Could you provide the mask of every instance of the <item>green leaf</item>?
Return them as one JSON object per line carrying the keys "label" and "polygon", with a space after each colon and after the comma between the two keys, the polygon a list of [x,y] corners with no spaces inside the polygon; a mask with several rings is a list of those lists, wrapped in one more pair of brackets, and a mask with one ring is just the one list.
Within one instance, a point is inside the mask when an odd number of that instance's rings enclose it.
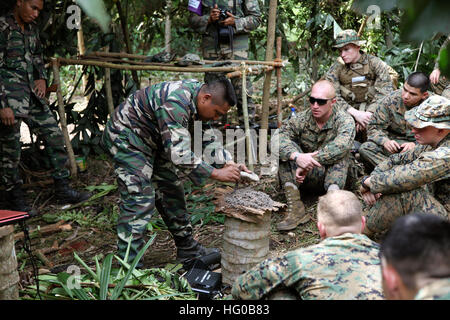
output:
{"label": "green leaf", "polygon": [[125,285],[132,273],[138,263],[148,248],[153,242],[156,237],[156,234],[154,234],[143,248],[141,249],[132,263],[128,271],[125,276],[122,280],[119,285],[115,287],[113,292],[112,295],[111,300],[117,300],[119,296],[120,296]]}
{"label": "green leaf", "polygon": [[74,257],[87,271],[95,281],[99,282],[99,279],[97,275],[82,259],[78,256],[76,252],[74,252]]}
{"label": "green leaf", "polygon": [[100,300],[105,300],[107,299],[107,295],[109,283],[111,269],[113,254],[108,254],[105,259],[103,263],[103,264],[100,277]]}

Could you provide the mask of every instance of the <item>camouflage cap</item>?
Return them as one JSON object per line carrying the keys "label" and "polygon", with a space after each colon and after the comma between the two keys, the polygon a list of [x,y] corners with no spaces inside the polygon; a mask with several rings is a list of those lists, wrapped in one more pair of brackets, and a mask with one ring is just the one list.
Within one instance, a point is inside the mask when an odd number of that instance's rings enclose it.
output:
{"label": "camouflage cap", "polygon": [[340,32],[336,37],[334,48],[340,48],[350,43],[352,43],[358,46],[359,46],[363,45],[366,41],[361,39],[358,35],[356,31],[351,29],[347,29]]}
{"label": "camouflage cap", "polygon": [[450,100],[444,97],[437,95],[432,95],[424,101],[418,106],[410,110],[405,113],[405,118],[408,123],[415,128],[423,128],[428,126],[432,126],[441,129],[450,129]]}
{"label": "camouflage cap", "polygon": [[193,54],[189,53],[187,54],[185,54],[176,64],[180,66],[186,66],[194,64],[200,65],[204,64],[204,63],[197,54]]}

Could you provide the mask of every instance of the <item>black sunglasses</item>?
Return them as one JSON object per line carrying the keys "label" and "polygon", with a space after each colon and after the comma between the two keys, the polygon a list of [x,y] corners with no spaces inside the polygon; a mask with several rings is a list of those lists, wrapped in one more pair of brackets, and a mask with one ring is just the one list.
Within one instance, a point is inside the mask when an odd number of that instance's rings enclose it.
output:
{"label": "black sunglasses", "polygon": [[309,96],[309,101],[312,105],[313,104],[317,102],[319,106],[323,106],[324,105],[330,100],[334,99],[335,97],[329,99],[325,99],[315,98],[311,96]]}

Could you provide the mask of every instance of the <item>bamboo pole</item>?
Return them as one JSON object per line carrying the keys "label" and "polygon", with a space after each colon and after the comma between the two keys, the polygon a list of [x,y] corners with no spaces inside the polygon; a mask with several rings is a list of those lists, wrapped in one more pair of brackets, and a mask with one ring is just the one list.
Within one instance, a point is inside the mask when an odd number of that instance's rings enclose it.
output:
{"label": "bamboo pole", "polygon": [[[282,120],[281,103],[282,89],[281,82],[281,68],[277,66],[276,70],[277,84],[277,128],[281,127]],[[281,37],[277,37],[276,50],[276,60],[281,60],[281,51],[282,39]]]}
{"label": "bamboo pole", "polygon": [[61,88],[61,84],[58,59],[54,58],[51,58],[53,68],[54,80],[55,85],[56,83],[57,89],[58,111],[60,119],[61,130],[62,130],[66,146],[70,164],[70,169],[72,177],[77,177],[77,167],[76,163],[73,149],[71,144],[70,137],[68,132],[66,116],[65,111],[63,98]]}
{"label": "bamboo pole", "polygon": [[[83,57],[89,57],[93,56],[102,57],[121,58],[125,58],[141,60],[148,58],[148,56],[142,55],[131,54],[115,52],[107,52],[109,53],[103,52],[95,51],[85,55],[80,56]],[[280,66],[284,68],[288,61],[279,61],[281,62],[273,61],[266,61],[246,60],[246,65],[268,65],[276,67]],[[201,60],[207,64],[217,63],[217,61],[211,60]],[[226,62],[237,63],[241,64],[242,60],[226,60]],[[161,63],[149,63],[147,64],[164,65],[168,65]]]}
{"label": "bamboo pole", "polygon": [[[267,40],[266,55],[265,60],[269,61],[273,60],[273,54],[275,35],[276,22],[277,0],[270,0],[269,6],[269,10]],[[270,93],[272,71],[268,71],[265,75],[264,83],[263,87],[262,110],[261,118],[260,122],[261,124],[260,128],[261,128],[263,132],[268,130],[269,105]],[[259,136],[259,150],[267,150],[267,134]]]}
{"label": "bamboo pole", "polygon": [[[240,66],[228,67],[185,67],[163,66],[155,66],[149,65],[144,66],[124,65],[120,65],[112,63],[100,61],[92,60],[75,59],[65,58],[57,58],[61,65],[74,65],[79,64],[83,65],[98,66],[106,68],[126,70],[146,70],[165,71],[194,73],[199,72],[230,72],[239,71]],[[260,66],[265,70],[273,70],[273,67],[269,66]]]}
{"label": "bamboo pole", "polygon": [[248,113],[247,97],[246,82],[246,63],[242,61],[241,65],[242,81],[242,107],[244,120],[244,124],[246,140],[246,147],[248,158],[248,166],[249,170],[254,171],[254,168],[252,140],[250,134],[249,120]]}
{"label": "bamboo pole", "polygon": [[[114,107],[112,94],[111,81],[111,69],[109,68],[105,68],[105,90],[107,101],[108,108],[108,112],[111,116],[114,111]],[[109,44],[106,50],[109,51]]]}

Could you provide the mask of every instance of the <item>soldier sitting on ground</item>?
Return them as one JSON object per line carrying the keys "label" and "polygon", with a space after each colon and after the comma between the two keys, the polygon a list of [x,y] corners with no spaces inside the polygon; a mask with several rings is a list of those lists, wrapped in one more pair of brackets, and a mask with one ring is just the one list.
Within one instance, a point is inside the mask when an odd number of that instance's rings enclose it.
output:
{"label": "soldier sitting on ground", "polygon": [[430,83],[427,75],[421,72],[415,72],[409,75],[402,89],[399,89],[393,92],[379,103],[367,128],[367,142],[363,143],[359,150],[361,158],[371,169],[386,159],[392,154],[400,152],[405,152],[414,148],[416,143],[412,132],[404,117],[405,112],[421,104],[428,96],[428,91]]}
{"label": "soldier sitting on ground", "polygon": [[413,214],[397,219],[382,242],[380,249],[380,254],[384,293],[386,298],[392,300],[450,300],[450,222],[438,216],[420,213],[422,214]]}
{"label": "soldier sitting on ground", "polygon": [[412,150],[392,155],[386,160],[380,163],[369,176],[363,177],[360,190],[364,200],[371,207],[367,215],[367,223],[365,233],[370,236],[376,233],[384,233],[389,229],[395,219],[401,216],[419,211],[441,215],[446,218],[450,217],[447,210],[450,206],[450,169],[450,100],[434,94],[421,104],[405,113],[405,118],[411,127],[418,145]]}
{"label": "soldier sitting on ground", "polygon": [[268,298],[285,299],[293,296],[298,299],[307,300],[366,300],[383,299],[381,281],[379,253],[379,245],[371,240],[361,233],[364,227],[365,219],[362,215],[361,203],[353,192],[341,190],[334,190],[320,197],[317,208],[317,224],[322,241],[318,244],[312,246],[291,251],[281,257],[264,261],[236,279],[232,289],[232,296],[236,299],[254,300]]}
{"label": "soldier sitting on ground", "polygon": [[[215,149],[209,145],[214,152],[214,160],[225,165],[220,169],[215,168],[192,152],[190,131],[194,126],[194,121],[203,121],[216,120],[225,114],[236,102],[235,91],[227,79],[206,84],[193,80],[176,81],[159,83],[136,92],[117,108],[107,123],[102,140],[103,145],[113,158],[120,196],[119,215],[117,228],[118,242],[118,253],[121,258],[125,257],[130,236],[132,237],[129,257],[129,263],[133,260],[144,245],[144,238],[149,220],[157,209],[174,238],[177,249],[177,261],[182,262],[214,251],[204,247],[193,238],[193,232],[186,206],[185,192],[181,178],[188,178],[196,185],[204,184],[208,178],[226,182],[239,182],[241,169],[250,172],[244,165],[239,166],[233,162],[230,153],[217,144]],[[203,141],[193,141],[201,145]]]}
{"label": "soldier sitting on ground", "polygon": [[355,30],[344,30],[337,35],[334,47],[339,49],[340,53],[340,58],[330,68],[324,78],[332,82],[336,90],[337,105],[350,114],[355,119],[357,132],[361,131],[365,131],[367,126],[376,107],[376,103],[394,90],[393,84],[389,72],[389,68],[387,64],[375,56],[366,53],[360,50],[361,45],[365,43],[357,34]]}
{"label": "soldier sitting on ground", "polygon": [[275,135],[279,135],[279,148],[280,158],[279,177],[287,199],[288,204],[286,217],[277,225],[278,230],[290,230],[295,228],[301,223],[305,223],[311,218],[306,213],[299,194],[298,185],[303,190],[310,189],[319,193],[324,193],[330,189],[343,189],[346,184],[348,171],[350,164],[350,149],[353,143],[355,134],[355,124],[351,116],[342,110],[335,107],[335,89],[330,81],[322,80],[313,85],[310,97],[310,108],[299,113],[294,117],[286,121]]}

